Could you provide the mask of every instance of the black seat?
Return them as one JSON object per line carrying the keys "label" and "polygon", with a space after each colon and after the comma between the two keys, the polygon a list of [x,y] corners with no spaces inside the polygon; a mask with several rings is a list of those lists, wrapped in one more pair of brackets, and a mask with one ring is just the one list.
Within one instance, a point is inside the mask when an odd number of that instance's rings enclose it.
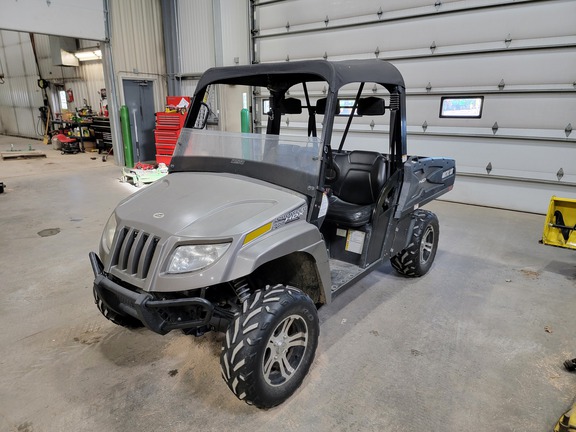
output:
{"label": "black seat", "polygon": [[349,153],[334,153],[333,158],[333,167],[336,173],[335,179],[331,183],[327,182],[332,190],[326,220],[341,225],[356,227],[362,226],[369,222],[377,200],[386,180],[386,160],[384,156],[376,152],[362,151],[353,151]]}

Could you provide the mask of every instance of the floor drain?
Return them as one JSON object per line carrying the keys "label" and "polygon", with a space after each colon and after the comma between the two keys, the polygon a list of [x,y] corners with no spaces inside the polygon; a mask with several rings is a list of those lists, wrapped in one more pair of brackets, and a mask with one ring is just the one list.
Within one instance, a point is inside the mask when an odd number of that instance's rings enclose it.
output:
{"label": "floor drain", "polygon": [[59,233],[60,232],[60,228],[48,228],[50,229],[45,229],[38,232],[37,234],[42,237],[46,237],[55,235]]}

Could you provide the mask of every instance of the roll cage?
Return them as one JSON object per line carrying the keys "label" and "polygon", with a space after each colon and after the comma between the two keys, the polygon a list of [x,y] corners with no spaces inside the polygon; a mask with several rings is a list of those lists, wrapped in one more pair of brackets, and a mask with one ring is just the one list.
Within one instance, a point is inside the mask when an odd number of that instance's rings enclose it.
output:
{"label": "roll cage", "polygon": [[[318,223],[318,215],[324,190],[324,180],[333,163],[333,152],[341,151],[354,115],[384,115],[384,109],[390,110],[389,139],[389,149],[383,149],[382,153],[387,153],[389,161],[387,175],[392,176],[397,171],[402,169],[407,154],[406,129],[405,84],[399,71],[391,64],[382,60],[357,60],[333,62],[320,60],[248,65],[231,68],[227,67],[209,69],[199,81],[184,128],[194,129],[208,90],[214,84],[240,85],[267,88],[270,93],[270,108],[266,130],[267,135],[280,135],[281,114],[300,114],[304,108],[308,113],[308,136],[316,137],[316,114],[324,114],[321,142],[322,156],[321,165],[313,203],[310,207],[309,220],[313,223]],[[354,100],[342,138],[337,148],[333,148],[332,140],[334,120],[340,109],[338,97],[339,92],[345,85],[359,83],[359,89]],[[389,102],[386,106],[384,100],[374,96],[362,98],[362,91],[366,83],[379,84],[389,92]],[[313,106],[310,100],[307,83],[327,82],[326,97],[319,100]],[[287,97],[287,91],[293,86],[299,84],[303,85],[305,104],[299,99]],[[186,171],[186,166],[175,157],[170,167],[171,172]]]}

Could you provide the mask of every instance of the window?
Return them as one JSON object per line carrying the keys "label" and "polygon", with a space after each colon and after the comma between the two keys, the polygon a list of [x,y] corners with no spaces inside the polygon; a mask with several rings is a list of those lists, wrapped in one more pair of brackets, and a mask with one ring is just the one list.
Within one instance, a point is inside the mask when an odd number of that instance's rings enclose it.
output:
{"label": "window", "polygon": [[483,105],[484,96],[475,96],[471,97],[441,97],[440,118],[481,118]]}
{"label": "window", "polygon": [[[355,99],[338,99],[340,110],[338,115],[341,116],[348,116],[351,114],[353,106],[354,106]],[[355,112],[355,116],[357,116],[357,112]]]}
{"label": "window", "polygon": [[61,110],[65,110],[68,109],[67,99],[66,92],[65,90],[59,90],[58,93],[59,94],[60,106]]}

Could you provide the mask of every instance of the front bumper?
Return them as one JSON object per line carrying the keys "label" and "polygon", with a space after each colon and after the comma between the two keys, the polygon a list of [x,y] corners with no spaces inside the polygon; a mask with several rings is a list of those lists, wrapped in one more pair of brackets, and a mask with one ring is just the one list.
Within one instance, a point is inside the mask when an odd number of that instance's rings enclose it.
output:
{"label": "front bumper", "polygon": [[142,322],[146,327],[155,332],[162,335],[176,329],[194,329],[203,327],[209,324],[214,313],[214,306],[207,299],[196,297],[158,300],[150,293],[128,289],[111,280],[104,271],[102,262],[95,252],[90,252],[89,256],[95,278],[94,283],[95,291],[106,307],[119,314],[132,316]]}

